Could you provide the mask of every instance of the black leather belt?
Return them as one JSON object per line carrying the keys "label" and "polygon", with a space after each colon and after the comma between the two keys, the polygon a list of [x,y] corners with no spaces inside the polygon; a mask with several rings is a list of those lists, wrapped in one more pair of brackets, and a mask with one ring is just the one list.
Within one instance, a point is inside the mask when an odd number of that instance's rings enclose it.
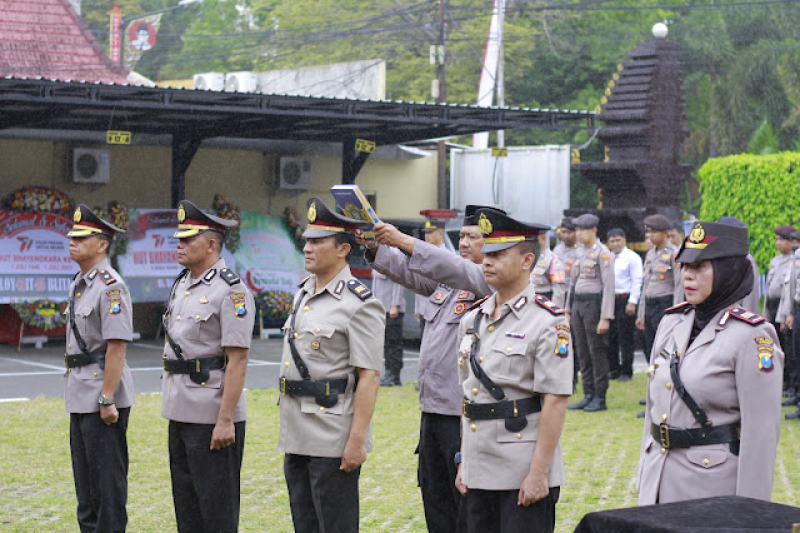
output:
{"label": "black leather belt", "polygon": [[204,371],[216,370],[225,368],[227,361],[227,357],[223,355],[205,358],[187,359],[170,359],[165,357],[163,360],[163,369],[167,372],[174,374],[198,374]]}
{"label": "black leather belt", "polygon": [[91,352],[93,353],[70,354],[72,355],[64,354],[65,364],[68,369],[86,366],[93,363],[97,363],[101,369],[104,369],[105,363],[105,353],[101,352]]}
{"label": "black leather belt", "polygon": [[583,301],[602,300],[602,293],[574,293],[574,301]]}
{"label": "black leather belt", "polygon": [[671,427],[666,424],[659,424],[651,423],[651,434],[656,441],[660,442],[662,447],[667,449],[674,448],[688,448],[692,446],[729,443],[736,442],[740,440],[740,424],[731,424],[698,428],[689,428]]}
{"label": "black leather belt", "polygon": [[471,419],[499,419],[512,418],[540,412],[542,408],[540,395],[511,401],[504,401],[493,403],[472,403],[467,400],[463,400],[463,413],[466,418]]}
{"label": "black leather belt", "polygon": [[346,392],[348,382],[347,378],[327,380],[291,380],[281,377],[279,381],[281,394],[285,395],[304,396],[317,396],[321,395],[328,396],[332,394],[342,394]]}

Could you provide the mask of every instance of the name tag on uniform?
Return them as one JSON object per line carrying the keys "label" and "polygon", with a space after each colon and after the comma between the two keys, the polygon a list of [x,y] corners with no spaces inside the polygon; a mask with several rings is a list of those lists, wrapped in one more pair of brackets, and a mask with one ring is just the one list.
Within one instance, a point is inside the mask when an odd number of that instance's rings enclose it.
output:
{"label": "name tag on uniform", "polygon": [[525,334],[524,333],[506,332],[505,335],[507,337],[520,339],[524,339],[525,338]]}

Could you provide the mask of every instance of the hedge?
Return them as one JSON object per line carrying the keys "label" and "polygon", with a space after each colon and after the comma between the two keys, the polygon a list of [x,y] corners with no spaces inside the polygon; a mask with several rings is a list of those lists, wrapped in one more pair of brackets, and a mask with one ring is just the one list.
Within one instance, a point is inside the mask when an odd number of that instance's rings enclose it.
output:
{"label": "hedge", "polygon": [[746,154],[710,159],[698,171],[701,195],[703,200],[699,215],[700,220],[715,221],[722,216],[728,215],[737,217],[745,223],[749,230],[751,253],[755,258],[762,273],[766,273],[771,259],[778,253],[775,246],[773,228],[785,224],[796,225],[800,211],[800,152],[784,152],[767,155],[756,155]]}

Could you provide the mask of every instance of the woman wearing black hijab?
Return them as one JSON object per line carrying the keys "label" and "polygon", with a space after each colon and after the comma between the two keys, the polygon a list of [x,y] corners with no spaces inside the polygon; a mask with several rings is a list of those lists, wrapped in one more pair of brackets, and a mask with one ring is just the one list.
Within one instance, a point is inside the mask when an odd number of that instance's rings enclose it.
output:
{"label": "woman wearing black hijab", "polygon": [[682,266],[682,281],[687,301],[668,310],[660,323],[650,357],[645,424],[639,467],[639,504],[643,505],[734,494],[770,501],[781,416],[781,394],[784,357],[774,328],[760,315],[735,305],[753,289],[753,272],[748,259],[748,229],[717,223],[698,222],[684,242],[677,257]]}

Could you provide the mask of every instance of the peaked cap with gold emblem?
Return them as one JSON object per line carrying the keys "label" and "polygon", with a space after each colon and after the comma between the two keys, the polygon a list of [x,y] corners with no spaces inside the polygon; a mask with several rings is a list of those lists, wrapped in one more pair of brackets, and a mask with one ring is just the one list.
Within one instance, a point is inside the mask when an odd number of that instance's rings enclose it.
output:
{"label": "peaked cap with gold emblem", "polygon": [[690,233],[685,239],[675,260],[681,263],[695,263],[705,260],[726,257],[746,256],[749,252],[748,232],[747,228],[734,226],[729,224],[698,221],[694,223]]}
{"label": "peaked cap with gold emblem", "polygon": [[525,223],[515,220],[504,213],[494,209],[479,209],[475,215],[479,227],[483,235],[484,241],[481,251],[487,253],[503,250],[525,241],[536,241],[539,235],[550,230],[549,226],[532,223]]}
{"label": "peaked cap with gold emblem", "polygon": [[504,214],[507,212],[499,208],[490,206],[476,205],[470,204],[465,207],[465,214],[463,224],[465,226],[478,225],[478,219],[476,216],[477,211],[481,209],[491,209]]}
{"label": "peaked cap with gold emblem", "polygon": [[125,231],[102,219],[95,214],[89,207],[84,204],[79,204],[76,209],[73,216],[73,228],[67,233],[67,237],[85,237],[93,235],[104,234],[113,238],[116,233],[125,233]]}
{"label": "peaked cap with gold emblem", "polygon": [[179,203],[177,212],[178,222],[178,231],[172,236],[181,239],[195,236],[206,231],[215,231],[223,234],[229,229],[235,228],[239,223],[233,220],[227,220],[213,215],[207,214],[193,203],[187,200],[183,200]]}
{"label": "peaked cap with gold emblem", "polygon": [[303,235],[304,238],[321,238],[346,232],[353,233],[357,229],[366,227],[370,222],[367,221],[349,218],[339,214],[332,210],[320,199],[316,197],[311,197],[307,203],[308,210],[307,214],[308,224]]}

